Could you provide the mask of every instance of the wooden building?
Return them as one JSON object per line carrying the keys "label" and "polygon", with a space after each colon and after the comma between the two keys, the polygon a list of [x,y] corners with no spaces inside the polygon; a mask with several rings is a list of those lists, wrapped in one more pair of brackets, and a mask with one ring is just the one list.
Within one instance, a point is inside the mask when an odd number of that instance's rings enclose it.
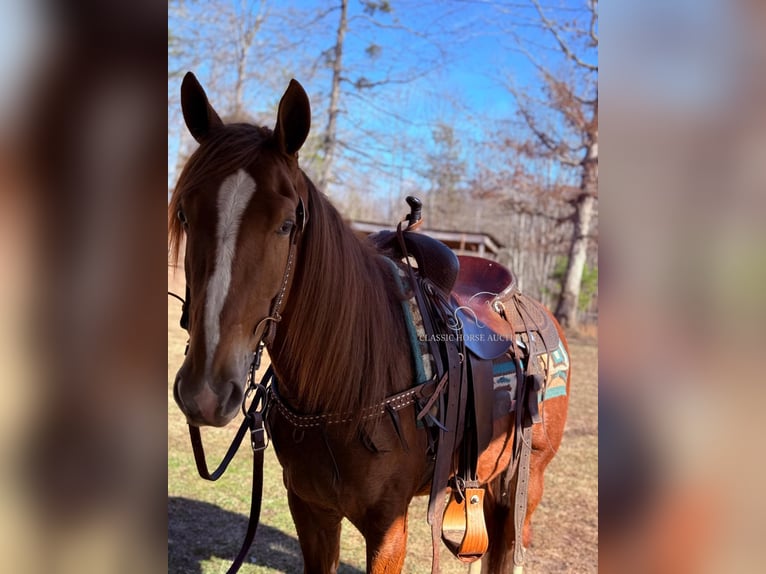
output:
{"label": "wooden building", "polygon": [[[503,245],[491,235],[484,233],[440,230],[421,227],[418,231],[441,241],[451,248],[457,255],[477,255],[491,259],[495,259]],[[353,230],[361,237],[383,230],[393,230],[395,225],[352,220],[349,223]]]}

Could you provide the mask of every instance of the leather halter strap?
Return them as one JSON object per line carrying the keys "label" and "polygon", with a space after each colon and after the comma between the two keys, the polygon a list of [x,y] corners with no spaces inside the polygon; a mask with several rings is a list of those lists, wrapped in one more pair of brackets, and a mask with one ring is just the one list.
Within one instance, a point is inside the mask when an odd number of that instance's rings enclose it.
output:
{"label": "leather halter strap", "polygon": [[295,226],[291,232],[290,244],[287,261],[278,293],[274,300],[270,314],[257,323],[253,331],[254,335],[263,324],[268,324],[263,334],[259,340],[267,345],[272,345],[276,332],[276,324],[280,322],[282,318],[280,314],[294,262],[295,252],[299,237],[303,232],[307,218],[305,207],[303,199],[299,197],[299,202],[296,212],[296,219]]}

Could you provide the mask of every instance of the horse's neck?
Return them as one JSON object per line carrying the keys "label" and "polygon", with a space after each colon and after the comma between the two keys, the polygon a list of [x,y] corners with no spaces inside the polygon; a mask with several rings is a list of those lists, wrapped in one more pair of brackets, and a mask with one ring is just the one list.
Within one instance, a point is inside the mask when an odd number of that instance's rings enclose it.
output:
{"label": "horse's neck", "polygon": [[[307,406],[303,396],[311,385],[328,386],[328,397],[338,394],[341,386],[346,386],[349,394],[357,394],[361,385],[378,385],[377,393],[360,392],[368,398],[367,403],[374,404],[372,397],[380,398],[403,389],[411,384],[411,371],[408,342],[401,321],[394,320],[401,311],[401,307],[387,291],[389,282],[380,283],[380,272],[369,273],[377,268],[371,257],[380,257],[364,252],[368,268],[357,268],[353,265],[339,265],[336,271],[338,275],[336,283],[342,289],[354,284],[358,287],[363,281],[366,292],[375,294],[374,300],[365,300],[363,305],[349,303],[354,294],[340,292],[332,298],[333,304],[319,310],[316,294],[303,289],[288,298],[272,352],[272,357],[277,375],[281,376],[280,389],[285,399],[297,409],[336,413],[339,407],[332,398],[322,405]],[[290,356],[290,345],[284,337],[288,336],[305,338],[300,346],[306,348],[310,345],[321,350],[321,380],[306,381],[307,373],[299,357]],[[323,322],[329,317],[338,318],[333,333],[321,332],[314,322],[318,316],[314,313],[323,313]],[[403,364],[385,366],[385,353]],[[299,308],[305,311],[310,305],[315,312],[299,317],[294,310]],[[360,377],[357,368],[361,366],[370,370]],[[344,337],[337,345],[332,343],[333,337]],[[354,408],[368,406],[355,401]],[[370,357],[370,349],[375,349],[374,356]],[[396,362],[391,358],[388,363]]]}

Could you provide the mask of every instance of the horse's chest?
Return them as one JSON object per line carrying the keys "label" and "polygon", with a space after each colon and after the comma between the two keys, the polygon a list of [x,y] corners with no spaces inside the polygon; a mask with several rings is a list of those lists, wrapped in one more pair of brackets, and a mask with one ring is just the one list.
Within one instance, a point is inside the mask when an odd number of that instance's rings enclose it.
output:
{"label": "horse's chest", "polygon": [[283,470],[283,477],[286,488],[305,500],[320,500],[330,503],[337,497],[339,485],[338,457],[345,457],[325,434],[320,428],[300,429],[279,420],[272,420],[270,427],[271,440]]}

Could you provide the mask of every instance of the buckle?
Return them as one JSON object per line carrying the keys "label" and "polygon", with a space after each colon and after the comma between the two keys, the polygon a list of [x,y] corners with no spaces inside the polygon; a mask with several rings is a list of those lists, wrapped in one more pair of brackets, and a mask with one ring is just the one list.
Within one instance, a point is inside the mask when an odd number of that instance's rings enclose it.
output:
{"label": "buckle", "polygon": [[251,445],[254,452],[262,451],[269,445],[269,438],[265,429],[265,425],[262,413],[259,411],[258,411],[247,414],[248,425],[250,432]]}
{"label": "buckle", "polygon": [[266,433],[264,424],[261,422],[259,427],[255,428],[251,428],[251,445],[254,452],[262,451],[266,449],[269,443],[268,433]]}

